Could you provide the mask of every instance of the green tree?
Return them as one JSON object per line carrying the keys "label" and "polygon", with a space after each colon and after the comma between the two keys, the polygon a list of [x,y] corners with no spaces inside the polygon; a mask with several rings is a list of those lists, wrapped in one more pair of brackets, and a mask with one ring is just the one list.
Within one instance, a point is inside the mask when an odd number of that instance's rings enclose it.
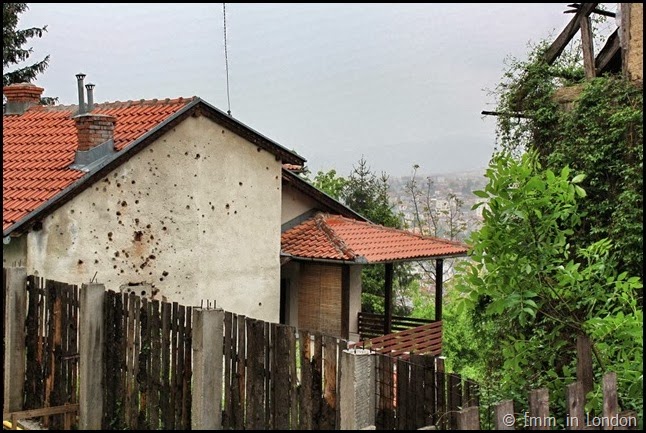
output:
{"label": "green tree", "polygon": [[314,186],[326,193],[337,200],[340,200],[347,182],[345,178],[338,176],[336,170],[332,169],[326,172],[318,171],[317,174],[311,182]]}
{"label": "green tree", "polygon": [[22,29],[18,29],[19,15],[26,11],[28,7],[26,3],[3,3],[3,86],[15,83],[28,82],[32,82],[38,74],[43,73],[47,68],[49,61],[49,54],[43,59],[32,64],[9,70],[12,67],[28,60],[33,52],[33,48],[24,48],[24,45],[32,38],[36,37],[40,38],[47,30],[47,26]]}
{"label": "green tree", "polygon": [[[346,181],[341,196],[342,202],[374,223],[390,227],[401,228],[401,220],[394,211],[388,195],[389,186],[388,182],[389,176],[385,173],[378,175],[371,170],[366,160],[363,156],[354,167]],[[385,281],[385,269],[383,264],[366,265],[362,272],[362,312],[384,313]],[[393,290],[394,308],[395,314],[407,314],[406,297],[403,293],[410,281],[410,267],[405,265],[394,266]]]}
{"label": "green tree", "polygon": [[[643,93],[641,88],[620,76],[606,76],[584,81],[579,52],[565,53],[551,66],[541,60],[547,46],[544,42],[533,49],[527,61],[514,60],[495,92],[498,99],[497,112],[502,113],[498,118],[498,143],[500,147],[517,155],[526,149],[535,149],[543,166],[557,172],[567,165],[576,173],[585,173],[586,177],[581,184],[591,198],[581,203],[581,212],[587,216],[568,240],[574,244],[586,245],[605,238],[612,239],[611,255],[620,269],[643,279]],[[572,93],[579,93],[574,102],[563,107],[555,96],[555,92],[566,87]],[[511,115],[521,110],[522,117]],[[519,101],[518,94],[526,96]]]}
{"label": "green tree", "polygon": [[343,202],[348,206],[374,223],[383,225],[389,227],[401,228],[402,225],[401,220],[394,211],[388,195],[389,187],[389,176],[383,172],[379,175],[372,171],[364,157],[363,156],[353,168],[341,195]]}
{"label": "green tree", "polygon": [[556,407],[563,407],[564,385],[575,380],[576,364],[575,346],[577,335],[586,335],[592,339],[596,362],[596,372],[601,376],[610,366],[617,372],[623,406],[642,411],[643,371],[643,315],[636,300],[642,286],[640,277],[629,277],[626,272],[618,272],[611,254],[611,242],[605,238],[587,245],[569,243],[569,239],[583,223],[580,202],[586,200],[586,192],[581,186],[585,176],[565,167],[558,172],[542,168],[537,150],[529,150],[517,158],[506,150],[495,154],[486,173],[488,183],[484,190],[474,192],[484,200],[478,205],[483,207],[483,227],[470,235],[470,261],[463,262],[457,286],[464,296],[460,298],[460,307],[487,321],[487,337],[498,343],[494,350],[480,354],[492,364],[496,359],[501,363],[493,366],[500,383],[500,395],[522,400],[532,388],[547,387]]}

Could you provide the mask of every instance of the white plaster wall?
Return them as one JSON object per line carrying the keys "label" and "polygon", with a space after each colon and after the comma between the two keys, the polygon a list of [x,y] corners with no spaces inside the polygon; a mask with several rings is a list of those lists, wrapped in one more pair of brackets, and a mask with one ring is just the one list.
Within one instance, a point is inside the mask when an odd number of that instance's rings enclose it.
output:
{"label": "white plaster wall", "polygon": [[27,266],[27,248],[26,235],[15,237],[10,237],[10,244],[3,244],[3,267],[10,267]]}
{"label": "white plaster wall", "polygon": [[318,206],[318,204],[315,200],[299,191],[289,185],[284,185],[282,196],[281,225],[293,219]]}
{"label": "white plaster wall", "polygon": [[117,290],[120,285],[131,283],[150,283],[153,291],[144,295],[188,305],[200,305],[200,300],[210,300],[226,310],[264,320],[277,322],[279,318],[280,278],[281,163],[274,156],[204,117],[190,117],[45,219],[42,230],[28,233],[28,272],[37,271],[46,278],[78,284],[90,281],[96,273],[95,281],[106,284],[106,288]]}

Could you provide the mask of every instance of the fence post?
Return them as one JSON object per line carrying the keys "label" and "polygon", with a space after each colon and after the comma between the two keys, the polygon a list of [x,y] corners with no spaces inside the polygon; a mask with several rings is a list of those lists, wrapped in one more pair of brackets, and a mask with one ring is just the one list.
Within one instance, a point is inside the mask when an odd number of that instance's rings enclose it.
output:
{"label": "fence post", "polygon": [[21,411],[23,407],[25,372],[25,329],[27,292],[26,287],[26,268],[22,267],[5,268],[5,306],[4,329],[5,342],[4,361],[4,396],[3,413]]}
{"label": "fence post", "polygon": [[531,430],[549,430],[556,425],[556,419],[549,416],[549,394],[548,389],[545,388],[529,391],[529,418],[525,421],[531,424],[522,426]]}
{"label": "fence post", "polygon": [[340,430],[356,430],[375,425],[375,414],[376,396],[375,373],[376,364],[374,355],[367,349],[353,349],[341,351],[339,378],[340,388],[339,392]]}
{"label": "fence post", "polygon": [[459,411],[457,415],[457,430],[480,430],[479,413],[479,407],[475,406],[471,406],[466,408]]}
{"label": "fence post", "polygon": [[593,388],[593,383],[594,377],[592,363],[592,348],[590,339],[585,335],[579,335],[577,338],[577,381],[582,383],[583,394],[585,404],[585,397]]}
{"label": "fence post", "polygon": [[191,426],[193,430],[209,430],[222,429],[222,395],[223,389],[224,321],[225,312],[221,309],[210,309],[194,308],[192,338],[193,362],[193,383],[191,417]]}
{"label": "fence post", "polygon": [[104,302],[105,288],[103,284],[90,283],[82,285],[80,292],[79,355],[79,430],[102,430],[103,406],[103,385],[104,355]]}
{"label": "fence post", "polygon": [[494,405],[495,418],[494,421],[494,430],[514,430],[516,421],[515,416],[512,400],[505,400]]}
{"label": "fence post", "polygon": [[566,422],[566,429],[577,430],[584,429],[585,425],[584,411],[585,401],[583,386],[581,382],[577,381],[577,382],[570,384],[566,386],[567,411]]}
{"label": "fence post", "polygon": [[[608,420],[615,419],[618,415],[618,403],[616,373],[614,372],[610,372],[603,375],[602,383],[603,395],[603,419]],[[607,423],[609,425],[602,425],[603,430],[611,430],[614,428]]]}

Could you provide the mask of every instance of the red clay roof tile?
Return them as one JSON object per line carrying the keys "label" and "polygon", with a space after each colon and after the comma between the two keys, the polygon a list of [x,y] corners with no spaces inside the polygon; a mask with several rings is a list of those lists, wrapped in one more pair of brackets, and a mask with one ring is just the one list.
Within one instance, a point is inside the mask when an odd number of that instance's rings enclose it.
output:
{"label": "red clay roof tile", "polygon": [[440,257],[466,256],[467,246],[460,243],[432,237],[422,236],[403,230],[394,229],[371,223],[359,221],[337,215],[319,214],[284,232],[281,237],[282,252],[298,258],[360,261],[363,257],[368,263],[372,263]]}
{"label": "red clay roof tile", "polygon": [[[3,115],[3,231],[10,227],[44,204],[48,200],[83,176],[84,172],[70,169],[69,165],[73,163],[77,144],[76,128],[72,116],[76,115],[77,106],[58,106],[48,107],[36,106],[21,115]],[[177,98],[179,99],[129,101],[124,103],[118,102],[96,104],[91,113],[112,115],[117,118],[114,134],[115,148],[119,151],[123,149],[130,143],[155,127],[193,100],[195,98]]]}

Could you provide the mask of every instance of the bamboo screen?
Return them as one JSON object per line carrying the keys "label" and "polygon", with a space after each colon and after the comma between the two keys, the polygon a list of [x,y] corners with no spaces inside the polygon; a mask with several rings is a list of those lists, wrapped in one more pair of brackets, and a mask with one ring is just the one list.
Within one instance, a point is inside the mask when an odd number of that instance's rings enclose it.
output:
{"label": "bamboo screen", "polygon": [[299,328],[316,331],[330,335],[341,336],[341,302],[342,270],[341,266],[306,263],[301,266],[300,284],[298,296],[298,320]]}

